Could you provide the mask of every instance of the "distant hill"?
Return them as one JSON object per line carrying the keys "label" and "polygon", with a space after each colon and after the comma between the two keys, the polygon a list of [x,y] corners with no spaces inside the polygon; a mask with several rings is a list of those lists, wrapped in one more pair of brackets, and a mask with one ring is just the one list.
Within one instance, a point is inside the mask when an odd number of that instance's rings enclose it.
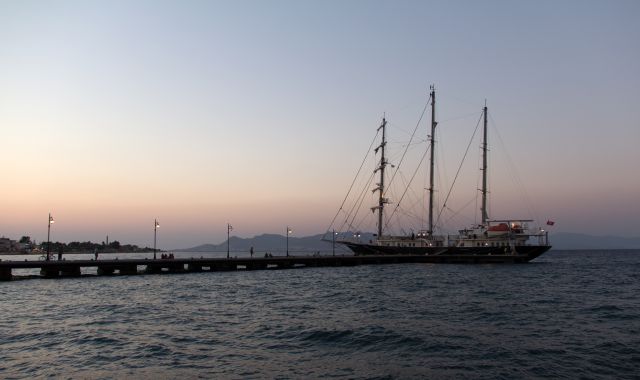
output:
{"label": "distant hill", "polygon": [[[550,235],[550,241],[554,250],[601,249],[640,249],[640,237],[629,238],[614,236],[596,236],[574,233],[556,233]],[[257,255],[265,252],[282,253],[286,251],[286,236],[275,234],[263,234],[250,238],[242,238],[234,236],[230,237],[230,251],[235,252],[248,252],[252,246]],[[289,237],[289,252],[328,252],[332,250],[332,241],[322,241],[323,234],[302,237]],[[177,250],[177,251],[194,252],[227,252],[227,240],[219,244],[205,244],[194,247]],[[372,240],[373,234],[365,233],[359,238],[363,241]],[[336,252],[348,252],[348,248],[336,243]],[[332,239],[329,234],[326,239]]]}
{"label": "distant hill", "polygon": [[588,249],[640,249],[640,237],[629,238],[616,236],[597,236],[575,233],[558,233],[554,234],[551,234],[549,238],[553,249],[561,250]]}
{"label": "distant hill", "polygon": [[[256,254],[262,254],[266,252],[275,253],[282,253],[286,251],[286,236],[275,234],[263,234],[250,238],[242,238],[234,236],[230,237],[229,242],[229,249],[233,252],[248,252],[252,246]],[[323,234],[319,234],[305,237],[289,237],[289,252],[328,252],[332,250],[332,241],[322,241]],[[226,252],[227,248],[227,240],[219,244],[205,244],[194,247],[177,250],[188,252]],[[336,244],[336,252],[347,252],[347,249],[341,245]],[[330,234],[326,238],[331,239]]]}

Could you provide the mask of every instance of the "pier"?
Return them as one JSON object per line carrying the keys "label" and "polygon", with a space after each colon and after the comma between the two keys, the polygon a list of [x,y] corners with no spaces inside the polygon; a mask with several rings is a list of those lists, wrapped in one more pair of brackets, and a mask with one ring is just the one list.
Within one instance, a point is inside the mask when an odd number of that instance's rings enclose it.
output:
{"label": "pier", "polygon": [[113,276],[155,274],[234,271],[267,270],[275,270],[312,267],[333,267],[409,263],[519,263],[529,261],[520,255],[496,255],[492,256],[452,255],[366,255],[361,256],[295,256],[248,258],[210,258],[138,259],[75,260],[51,261],[0,261],[0,281],[9,281],[13,279],[13,269],[40,269],[40,277],[47,278],[81,277],[83,268],[96,268],[96,275],[89,274],[85,276]]}

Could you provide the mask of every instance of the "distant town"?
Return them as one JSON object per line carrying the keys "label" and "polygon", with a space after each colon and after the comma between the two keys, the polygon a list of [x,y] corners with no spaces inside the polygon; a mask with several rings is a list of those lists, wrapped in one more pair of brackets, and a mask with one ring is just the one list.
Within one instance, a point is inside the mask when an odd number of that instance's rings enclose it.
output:
{"label": "distant town", "polygon": [[[49,251],[52,253],[64,252],[65,253],[101,253],[146,252],[153,252],[153,249],[147,247],[141,248],[136,245],[126,244],[122,244],[116,240],[111,242],[108,241],[99,243],[87,242],[71,242],[67,243],[55,242],[49,242]],[[18,240],[14,240],[4,237],[0,237],[0,254],[40,254],[47,251],[47,242],[36,243],[28,236],[23,236]]]}

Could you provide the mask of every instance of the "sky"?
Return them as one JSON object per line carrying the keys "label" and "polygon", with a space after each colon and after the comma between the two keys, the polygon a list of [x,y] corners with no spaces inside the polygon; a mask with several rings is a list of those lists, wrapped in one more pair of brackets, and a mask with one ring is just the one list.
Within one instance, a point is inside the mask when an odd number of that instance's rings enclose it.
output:
{"label": "sky", "polygon": [[[433,83],[437,92],[439,178],[450,184],[486,99],[493,129],[501,137],[490,141],[490,210],[493,217],[532,217],[555,221],[554,232],[577,232],[598,235],[640,236],[637,227],[640,216],[640,70],[640,2],[634,1],[202,1],[1,1],[0,6],[0,178],[0,235],[16,239],[25,234],[39,241],[46,240],[46,218],[50,212],[55,218],[52,241],[104,241],[106,236],[124,243],[152,246],[154,218],[159,220],[158,247],[172,249],[224,241],[229,222],[236,236],[249,237],[264,233],[284,234],[288,225],[298,237],[325,232],[338,209],[384,114],[389,122],[389,143],[400,147],[415,126]],[[500,174],[506,161],[517,169],[517,176]],[[472,143],[471,155],[477,156],[479,143]],[[470,174],[473,193],[478,175]],[[509,151],[505,157],[498,154],[500,146]],[[375,204],[374,194],[365,203]]]}

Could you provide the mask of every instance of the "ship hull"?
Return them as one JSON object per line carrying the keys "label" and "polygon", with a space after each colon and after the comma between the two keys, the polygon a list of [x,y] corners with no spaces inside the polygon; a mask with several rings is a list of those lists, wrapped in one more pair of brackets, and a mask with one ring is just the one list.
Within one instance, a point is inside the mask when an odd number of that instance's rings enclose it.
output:
{"label": "ship hull", "polygon": [[366,244],[347,242],[341,242],[353,251],[356,256],[363,255],[412,255],[425,256],[418,261],[420,262],[435,263],[470,263],[474,264],[491,263],[521,263],[528,262],[538,257],[550,249],[552,247],[547,245],[539,246],[516,246],[514,250],[506,251],[499,247],[404,247],[380,246],[373,244]]}

